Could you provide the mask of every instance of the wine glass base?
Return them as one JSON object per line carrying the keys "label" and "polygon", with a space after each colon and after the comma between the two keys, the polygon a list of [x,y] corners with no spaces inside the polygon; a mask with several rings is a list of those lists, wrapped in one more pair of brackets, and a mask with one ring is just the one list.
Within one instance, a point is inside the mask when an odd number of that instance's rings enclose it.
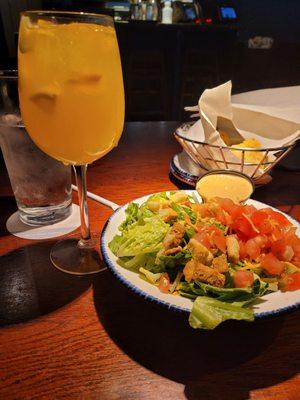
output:
{"label": "wine glass base", "polygon": [[79,238],[67,238],[56,243],[53,247],[50,254],[50,258],[54,266],[60,270],[66,273],[74,275],[88,275],[97,273],[102,271],[106,269],[105,265],[100,256],[100,255],[95,246],[83,247],[79,246]]}

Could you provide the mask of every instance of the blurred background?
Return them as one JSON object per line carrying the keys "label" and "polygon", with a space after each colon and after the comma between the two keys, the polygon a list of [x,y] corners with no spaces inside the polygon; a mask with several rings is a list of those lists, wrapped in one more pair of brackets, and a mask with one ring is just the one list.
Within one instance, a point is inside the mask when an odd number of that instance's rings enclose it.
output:
{"label": "blurred background", "polygon": [[[172,15],[164,9],[165,4],[159,0],[103,1],[97,0],[0,0],[0,65],[1,69],[16,67],[19,14],[22,10],[39,9],[73,10],[108,14],[114,17],[120,47],[126,95],[126,121],[161,120],[183,120],[187,119],[182,107],[196,104],[200,95],[204,89],[215,86],[229,79],[233,81],[233,93],[265,88],[300,85],[300,2],[296,0],[190,0],[172,2]],[[163,23],[171,18],[172,24]]]}

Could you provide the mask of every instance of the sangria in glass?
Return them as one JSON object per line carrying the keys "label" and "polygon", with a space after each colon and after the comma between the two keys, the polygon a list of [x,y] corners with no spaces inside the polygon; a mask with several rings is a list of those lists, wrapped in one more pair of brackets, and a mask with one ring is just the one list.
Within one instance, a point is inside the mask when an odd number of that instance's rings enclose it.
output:
{"label": "sangria in glass", "polygon": [[87,165],[102,157],[117,145],[122,132],[124,119],[124,96],[122,72],[118,44],[112,18],[105,15],[50,11],[28,11],[21,14],[18,55],[19,75],[19,91],[21,114],[26,128],[33,141],[44,152],[67,165],[73,165],[76,175],[81,213],[81,239],[68,238],[57,243],[52,249],[51,258],[54,265],[61,270],[74,274],[88,274],[100,271],[103,267],[95,241],[91,237],[86,197],[86,175]]}

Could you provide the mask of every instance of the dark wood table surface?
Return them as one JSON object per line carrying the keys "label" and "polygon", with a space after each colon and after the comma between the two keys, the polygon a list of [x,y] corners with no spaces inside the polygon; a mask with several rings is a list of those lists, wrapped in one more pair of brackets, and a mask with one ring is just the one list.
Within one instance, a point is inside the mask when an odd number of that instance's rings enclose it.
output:
{"label": "dark wood table surface", "polygon": [[[3,166],[0,173],[0,370],[0,399],[95,399],[108,400],[147,399],[264,400],[296,400],[300,398],[299,360],[300,336],[299,311],[249,323],[227,322],[212,332],[196,331],[189,327],[186,317],[163,309],[138,297],[125,288],[107,271],[89,278],[69,276],[53,268],[49,260],[49,250],[53,242],[36,242],[20,239],[8,234],[5,227],[5,220],[16,208],[6,173]],[[120,145],[108,155],[90,166],[88,177],[89,190],[120,204],[149,193],[176,188],[188,188],[169,175],[169,163],[173,155],[180,150],[171,134],[177,122],[127,123]],[[300,221],[300,174],[279,167],[274,170],[272,182],[256,190],[253,197],[287,212]],[[99,235],[112,210],[93,201],[89,201],[92,231]]]}

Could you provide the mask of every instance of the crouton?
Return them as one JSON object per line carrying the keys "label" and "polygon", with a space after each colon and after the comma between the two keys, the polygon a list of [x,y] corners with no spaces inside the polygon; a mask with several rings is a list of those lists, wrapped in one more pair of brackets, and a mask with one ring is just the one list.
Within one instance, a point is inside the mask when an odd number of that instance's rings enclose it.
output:
{"label": "crouton", "polygon": [[159,217],[160,216],[163,220],[165,222],[169,222],[173,220],[178,217],[178,214],[172,208],[168,207],[169,208],[162,208],[158,210]]}
{"label": "crouton", "polygon": [[164,251],[164,255],[168,256],[169,255],[173,255],[178,253],[182,251],[182,247],[180,246],[176,246],[178,247],[171,248]]}
{"label": "crouton", "polygon": [[166,248],[176,247],[180,245],[182,241],[185,232],[185,228],[183,224],[177,222],[170,228],[165,237],[163,241],[163,246],[166,250]]}
{"label": "crouton", "polygon": [[215,269],[202,264],[198,261],[192,259],[184,266],[183,273],[187,282],[192,282],[190,281],[196,280],[213,285],[219,287],[223,287],[225,283],[225,276],[219,272]]}
{"label": "crouton", "polygon": [[176,203],[182,203],[186,201],[188,197],[189,196],[185,193],[180,191],[176,192],[174,194],[170,195],[170,200]]}
{"label": "crouton", "polygon": [[156,264],[159,264],[160,261],[159,258],[162,255],[170,255],[175,254],[181,251],[183,249],[180,245],[183,239],[184,234],[185,232],[185,228],[183,224],[179,223],[174,223],[174,225],[170,228],[165,237],[163,241],[163,246],[161,250],[157,253],[156,260]]}
{"label": "crouton", "polygon": [[211,252],[203,245],[200,242],[193,238],[191,238],[189,242],[188,247],[190,249],[193,258],[203,264],[207,265],[211,265],[213,258],[213,256]]}
{"label": "crouton", "polygon": [[229,235],[227,236],[226,237],[226,244],[227,248],[228,260],[233,263],[237,263],[239,260],[239,244],[235,236],[233,235]]}
{"label": "crouton", "polygon": [[219,272],[222,273],[224,273],[228,271],[228,266],[227,259],[225,254],[223,254],[213,259],[212,266],[214,268]]}

